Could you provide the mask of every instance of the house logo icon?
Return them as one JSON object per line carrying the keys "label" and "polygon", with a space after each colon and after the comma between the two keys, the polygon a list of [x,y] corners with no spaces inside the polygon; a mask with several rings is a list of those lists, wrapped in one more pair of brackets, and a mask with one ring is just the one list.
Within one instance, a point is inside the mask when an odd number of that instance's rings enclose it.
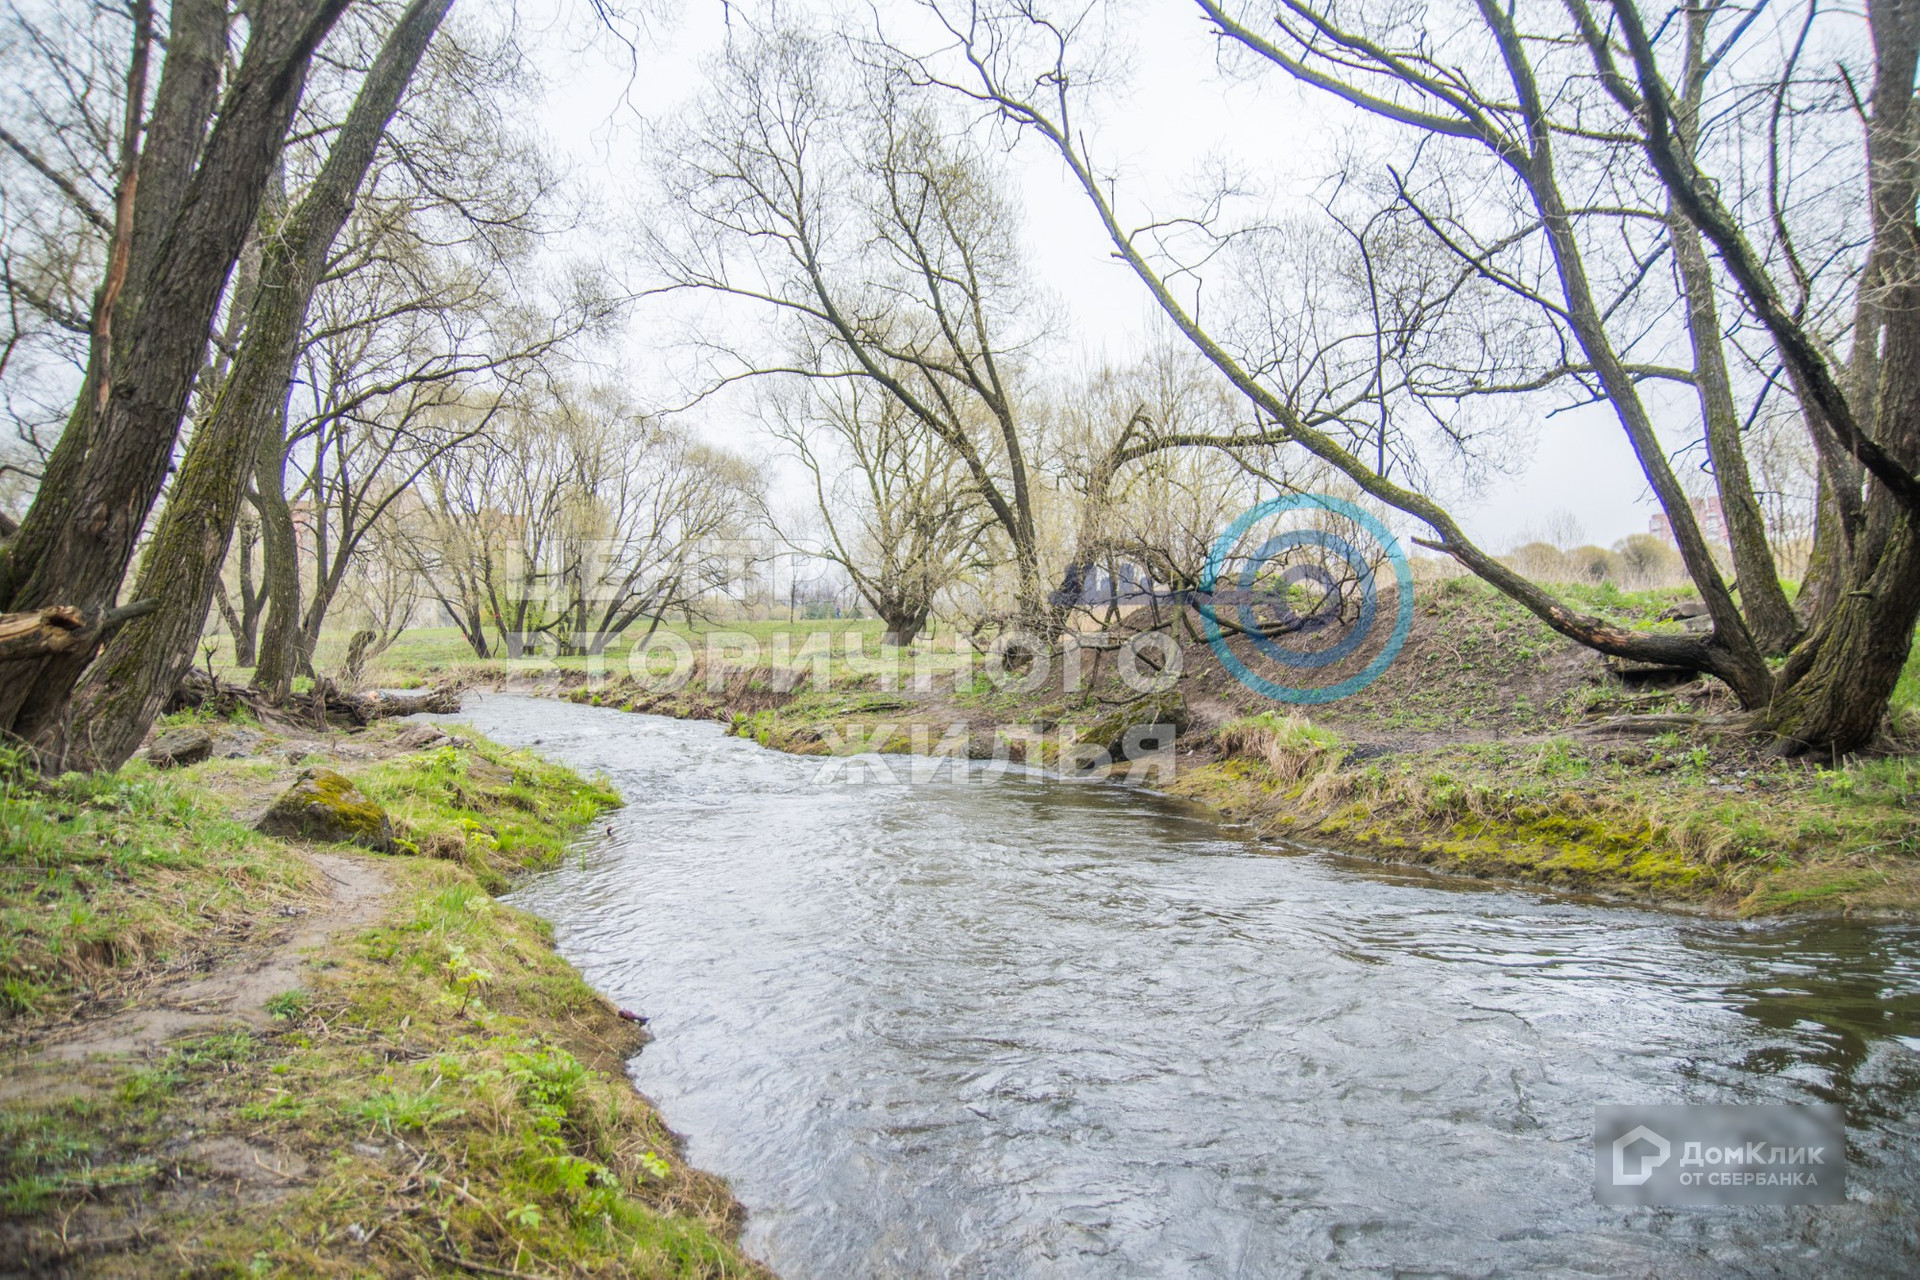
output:
{"label": "house logo icon", "polygon": [[[1639,1125],[1612,1141],[1612,1169],[1614,1186],[1642,1186],[1651,1179],[1655,1170],[1667,1162],[1671,1153],[1671,1144],[1663,1137],[1644,1125]],[[1651,1153],[1637,1153],[1630,1158],[1628,1149],[1639,1144],[1651,1149]],[[1629,1174],[1628,1167],[1630,1160],[1638,1165],[1636,1171]]]}

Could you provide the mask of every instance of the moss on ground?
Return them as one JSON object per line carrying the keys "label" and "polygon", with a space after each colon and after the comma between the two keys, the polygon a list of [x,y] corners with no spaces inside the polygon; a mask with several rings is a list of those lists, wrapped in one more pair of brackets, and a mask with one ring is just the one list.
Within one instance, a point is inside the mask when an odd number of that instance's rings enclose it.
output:
{"label": "moss on ground", "polygon": [[386,809],[412,847],[419,853],[460,863],[490,892],[503,890],[516,873],[556,865],[580,827],[620,800],[606,783],[590,780],[527,751],[509,749],[480,738],[470,738],[466,747],[447,746],[392,757],[363,769],[356,781],[364,793]]}
{"label": "moss on ground", "polygon": [[[643,1037],[554,952],[546,924],[491,897],[516,870],[551,864],[581,826],[619,800],[605,785],[478,739],[466,747],[395,756],[360,770],[356,782],[388,810],[422,855],[371,856],[336,845],[337,855],[363,858],[391,883],[379,922],[339,933],[315,951],[300,983],[266,1001],[271,1021],[177,1039],[146,1060],[51,1064],[18,1054],[8,1064],[0,1126],[0,1254],[22,1268],[86,1275],[416,1276],[461,1274],[715,1276],[760,1274],[733,1246],[739,1213],[723,1182],[689,1167],[661,1118],[629,1085],[622,1066]],[[3,810],[10,832],[5,907],[11,957],[61,955],[66,928],[28,924],[36,901],[83,902],[117,922],[165,920],[167,945],[116,965],[119,991],[138,999],[155,963],[214,954],[222,914],[196,915],[200,903],[259,917],[306,892],[314,877],[300,846],[271,841],[221,816],[224,785],[264,782],[258,762],[219,762],[162,779],[135,767],[116,776],[39,785],[18,778]],[[41,1026],[56,999],[78,1012],[79,977],[48,981],[59,965],[41,963],[40,1015],[14,1018],[15,1037]]]}
{"label": "moss on ground", "polygon": [[1244,729],[1230,727],[1215,734],[1222,753],[1184,772],[1171,789],[1270,835],[1327,843],[1382,858],[1472,875],[1506,877],[1665,901],[1692,902],[1750,915],[1813,909],[1879,914],[1909,914],[1920,900],[1920,814],[1910,802],[1917,775],[1912,762],[1865,761],[1835,769],[1782,762],[1683,740],[1649,748],[1609,748],[1558,738],[1523,744],[1497,743],[1428,747],[1358,760],[1328,746],[1326,731],[1295,734],[1296,744],[1250,743]]}

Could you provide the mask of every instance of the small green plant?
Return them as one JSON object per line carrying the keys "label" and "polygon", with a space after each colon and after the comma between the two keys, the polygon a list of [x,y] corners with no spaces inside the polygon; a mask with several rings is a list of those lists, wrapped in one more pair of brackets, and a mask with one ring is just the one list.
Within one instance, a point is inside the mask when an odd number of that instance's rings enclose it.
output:
{"label": "small green plant", "polygon": [[350,1114],[369,1125],[373,1130],[390,1134],[406,1130],[421,1131],[464,1114],[464,1109],[446,1105],[433,1096],[435,1085],[430,1085],[424,1090],[414,1091],[390,1089],[353,1104],[348,1109]]}
{"label": "small green plant", "polygon": [[265,1101],[245,1104],[239,1108],[239,1114],[244,1119],[258,1123],[279,1119],[298,1119],[308,1112],[308,1103],[284,1091]]}
{"label": "small green plant", "polygon": [[295,1022],[304,1019],[310,1007],[311,997],[304,989],[294,988],[271,996],[266,1002],[265,1007],[269,1015],[277,1021]]}
{"label": "small green plant", "polygon": [[442,966],[448,983],[460,997],[460,1012],[464,1014],[473,1000],[492,982],[492,972],[477,967],[471,963],[466,948],[457,944],[451,944],[448,948],[448,955]]}
{"label": "small green plant", "polygon": [[558,1048],[542,1047],[535,1052],[508,1054],[508,1074],[514,1082],[518,1099],[533,1117],[534,1127],[542,1133],[558,1134],[590,1077],[588,1068],[572,1055]]}

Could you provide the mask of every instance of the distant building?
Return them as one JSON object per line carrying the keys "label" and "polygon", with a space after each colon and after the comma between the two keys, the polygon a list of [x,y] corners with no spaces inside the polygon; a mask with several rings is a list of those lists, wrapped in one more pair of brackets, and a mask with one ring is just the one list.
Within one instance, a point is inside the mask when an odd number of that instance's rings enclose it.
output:
{"label": "distant building", "polygon": [[[1729,544],[1728,528],[1720,499],[1715,497],[1694,497],[1690,503],[1694,517],[1708,541]],[[1649,532],[1672,545],[1676,543],[1668,516],[1663,512],[1654,515],[1649,521]]]}

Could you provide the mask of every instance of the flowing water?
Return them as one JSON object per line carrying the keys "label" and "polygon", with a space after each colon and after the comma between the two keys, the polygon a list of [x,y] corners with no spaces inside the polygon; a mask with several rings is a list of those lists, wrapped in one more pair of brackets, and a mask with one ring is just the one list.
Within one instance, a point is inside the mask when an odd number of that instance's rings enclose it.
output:
{"label": "flowing water", "polygon": [[[1892,1275],[1920,1273],[1920,930],[1820,924],[1745,926],[1475,886],[1260,845],[1183,805],[1134,790],[1015,774],[923,782],[819,777],[823,762],[765,751],[716,727],[537,700],[493,696],[460,716],[484,733],[610,777],[629,801],[566,867],[535,880],[514,900],[553,921],[562,951],[617,1002],[650,1014],[657,1039],[633,1063],[634,1079],[751,1211],[745,1245],[789,1280],[869,1276],[1692,1275]],[[1839,1102],[1849,1118],[1850,1203],[1830,1208],[1616,1209],[1593,1203],[1590,1134],[1596,1103]]]}

